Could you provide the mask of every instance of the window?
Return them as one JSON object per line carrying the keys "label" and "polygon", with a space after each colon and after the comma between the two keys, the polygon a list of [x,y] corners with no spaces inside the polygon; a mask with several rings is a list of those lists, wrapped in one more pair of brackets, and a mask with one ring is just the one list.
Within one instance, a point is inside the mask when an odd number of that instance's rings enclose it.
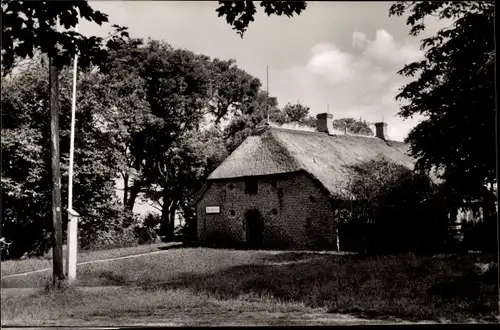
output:
{"label": "window", "polygon": [[235,211],[234,210],[230,210],[230,212],[229,212],[231,216],[235,216]]}
{"label": "window", "polygon": [[314,196],[309,196],[309,200],[312,202],[315,202],[315,200]]}
{"label": "window", "polygon": [[275,180],[274,179],[271,183],[271,185],[273,188],[277,188],[277,181]]}
{"label": "window", "polygon": [[234,184],[229,184],[228,187],[229,190],[234,190],[235,187]]}
{"label": "window", "polygon": [[245,193],[248,194],[254,195],[258,193],[258,184],[257,180],[253,179],[247,179],[245,183]]}
{"label": "window", "polygon": [[277,209],[273,209],[272,212],[273,215],[276,215],[278,213]]}

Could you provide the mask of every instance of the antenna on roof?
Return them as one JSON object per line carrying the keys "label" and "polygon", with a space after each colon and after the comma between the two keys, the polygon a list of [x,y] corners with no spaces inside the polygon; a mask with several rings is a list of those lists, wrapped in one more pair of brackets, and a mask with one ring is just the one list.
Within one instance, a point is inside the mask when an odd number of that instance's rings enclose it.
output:
{"label": "antenna on roof", "polygon": [[[269,84],[268,69],[268,65],[266,65],[266,80],[267,98],[269,98]],[[267,125],[269,125],[269,106],[268,101],[270,100],[266,100],[267,114]]]}

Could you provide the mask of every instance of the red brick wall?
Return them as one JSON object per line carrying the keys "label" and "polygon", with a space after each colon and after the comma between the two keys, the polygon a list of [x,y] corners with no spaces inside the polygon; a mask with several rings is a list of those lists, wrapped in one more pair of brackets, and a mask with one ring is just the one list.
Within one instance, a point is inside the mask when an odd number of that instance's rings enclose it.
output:
{"label": "red brick wall", "polygon": [[[269,246],[278,245],[283,247],[298,248],[336,248],[336,239],[333,228],[333,212],[328,198],[319,186],[303,173],[296,173],[288,175],[258,177],[258,194],[254,195],[245,194],[245,181],[240,179],[221,181],[212,181],[210,185],[196,205],[197,213],[197,232],[198,238],[203,245],[215,233],[222,234],[226,240],[242,244],[246,244],[246,232],[245,213],[251,209],[259,210],[264,221],[264,245]],[[206,214],[204,209],[208,206],[220,206],[220,214]],[[230,184],[234,185],[234,190],[229,188]],[[235,212],[234,216],[230,214],[231,210]]]}

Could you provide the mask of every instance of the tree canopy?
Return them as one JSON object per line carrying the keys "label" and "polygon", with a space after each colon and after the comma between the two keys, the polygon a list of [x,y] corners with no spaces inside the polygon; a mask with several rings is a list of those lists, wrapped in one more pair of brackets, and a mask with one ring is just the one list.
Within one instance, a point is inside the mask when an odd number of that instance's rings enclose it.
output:
{"label": "tree canopy", "polygon": [[[50,125],[47,120],[49,109],[49,92],[47,72],[47,65],[38,60],[31,68],[10,79],[2,79],[2,145],[2,234],[15,242],[12,246],[14,256],[21,256],[24,252],[43,253],[50,247],[49,235],[52,231],[50,217],[50,167],[49,142]],[[115,192],[114,178],[119,164],[114,152],[111,132],[99,129],[98,114],[102,114],[103,106],[98,92],[102,87],[95,73],[86,72],[80,77],[77,114],[78,122],[77,126],[78,132],[75,136],[74,197],[74,206],[82,216],[80,223],[80,235],[82,246],[90,242],[99,231],[122,226],[122,216]],[[61,133],[61,155],[63,204],[67,203],[67,192],[70,118],[72,73],[64,69],[61,73]]]}
{"label": "tree canopy", "polygon": [[[225,17],[228,24],[242,37],[243,37],[250,23],[254,21],[254,16],[257,11],[254,1],[219,1],[219,8],[216,10],[219,17]],[[265,13],[269,16],[274,15],[292,17],[296,14],[299,15],[304,9],[305,11],[307,5],[305,1],[266,1],[260,1],[260,6],[264,8]]]}
{"label": "tree canopy", "polygon": [[341,118],[333,120],[333,126],[335,129],[342,130],[347,129],[347,132],[354,134],[362,135],[373,136],[374,134],[367,122],[361,119],[349,118]]}
{"label": "tree canopy", "polygon": [[441,29],[435,35],[421,40],[421,47],[425,52],[425,58],[406,65],[398,73],[413,80],[401,88],[396,98],[403,102],[398,115],[406,118],[421,114],[426,118],[410,132],[406,140],[410,144],[412,155],[418,159],[417,169],[424,171],[438,169],[449,188],[449,194],[455,194],[458,200],[470,198],[481,198],[488,194],[485,188],[487,184],[491,187],[496,183],[495,144],[495,98],[494,75],[494,1],[458,2],[447,1],[435,2],[400,1],[390,7],[390,15],[408,15],[406,23],[411,27],[410,35],[417,36],[426,28],[424,20],[429,16],[453,20],[452,25]]}
{"label": "tree canopy", "polygon": [[[1,5],[2,11],[2,73],[6,76],[21,61],[27,58],[33,58],[36,53],[46,54],[51,58],[55,59],[55,64],[61,67],[70,64],[76,53],[80,54],[79,65],[83,67],[99,64],[107,57],[107,48],[121,38],[129,36],[125,27],[114,25],[115,31],[105,45],[103,38],[94,36],[88,37],[72,30],[78,23],[80,18],[101,25],[108,22],[108,16],[100,11],[95,10],[85,1],[3,1]],[[56,24],[62,27],[56,30]]]}

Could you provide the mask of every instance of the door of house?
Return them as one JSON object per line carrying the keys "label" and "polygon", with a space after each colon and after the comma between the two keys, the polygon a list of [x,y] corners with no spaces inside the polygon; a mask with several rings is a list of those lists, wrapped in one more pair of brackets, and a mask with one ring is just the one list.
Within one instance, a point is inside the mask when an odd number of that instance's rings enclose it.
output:
{"label": "door of house", "polygon": [[246,222],[246,232],[247,244],[249,248],[258,248],[262,246],[263,242],[263,234],[264,226],[263,219],[259,211],[254,209],[255,210],[250,210],[246,212],[245,216]]}

